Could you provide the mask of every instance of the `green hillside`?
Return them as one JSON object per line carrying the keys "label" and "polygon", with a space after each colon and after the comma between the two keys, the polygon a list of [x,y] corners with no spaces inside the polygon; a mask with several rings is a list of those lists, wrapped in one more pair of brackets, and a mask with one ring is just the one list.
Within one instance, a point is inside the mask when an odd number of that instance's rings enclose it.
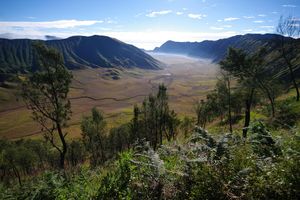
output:
{"label": "green hillside", "polygon": [[[214,63],[222,60],[226,56],[227,50],[230,47],[242,49],[249,53],[253,53],[260,48],[265,47],[270,55],[276,55],[278,52],[281,44],[281,40],[282,36],[274,34],[248,34],[244,35],[239,35],[223,39],[212,41],[207,40],[202,42],[182,42],[168,41],[159,47],[155,48],[153,52],[169,53],[173,53],[182,54],[195,57],[212,59]],[[284,39],[287,44],[292,44],[298,47],[293,49],[294,51],[293,53],[299,54],[300,39],[296,39],[290,38],[285,37]]]}
{"label": "green hillside", "polygon": [[[75,36],[65,39],[44,41],[45,44],[51,47],[58,49],[62,54],[64,58],[65,64],[69,69],[76,69],[90,67],[95,68],[102,67],[109,68],[113,67],[128,68],[157,69],[161,69],[161,63],[150,56],[141,50],[133,46],[112,38],[104,36],[93,36],[89,37],[79,36]],[[0,73],[6,72],[13,73],[20,72],[22,73],[34,69],[35,65],[35,57],[32,48],[32,44],[33,40],[23,39],[16,39],[12,40],[4,39],[0,39]]]}

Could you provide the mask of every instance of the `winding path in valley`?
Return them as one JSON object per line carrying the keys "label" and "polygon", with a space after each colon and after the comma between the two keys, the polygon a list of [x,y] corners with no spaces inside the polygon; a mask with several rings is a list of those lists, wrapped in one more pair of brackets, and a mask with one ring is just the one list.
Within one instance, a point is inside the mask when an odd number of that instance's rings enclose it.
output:
{"label": "winding path in valley", "polygon": [[[172,84],[175,80],[175,77],[177,81],[178,76],[182,79],[181,75],[187,71],[190,73],[188,68],[184,71],[182,69],[178,75],[178,71],[173,71],[174,63],[168,63],[166,68],[157,72],[149,77],[145,76],[143,81],[138,84],[147,84],[147,90],[142,90],[136,94],[131,92],[131,95],[123,95],[118,97],[102,96],[98,94],[94,96],[88,94],[92,94],[84,83],[77,79],[74,79],[74,83],[70,88],[74,90],[80,92],[76,94],[76,91],[69,99],[74,103],[78,100],[83,100],[80,103],[90,100],[92,102],[100,102],[98,103],[93,103],[94,106],[101,106],[99,107],[107,106],[107,103],[112,104],[110,103],[115,102],[122,104],[124,101],[127,105],[127,102],[134,99],[148,96],[150,92],[154,92],[157,90],[160,83],[164,83],[168,88],[172,88]],[[6,116],[4,115],[11,113],[15,116],[14,112],[18,113],[19,109],[22,113],[26,109],[26,105],[19,104],[19,105],[15,107],[9,107],[0,109],[0,115]],[[10,137],[11,139],[15,139],[37,135],[43,132],[40,130],[32,130],[24,134]],[[123,115],[133,115],[129,112],[117,112],[105,116],[106,119],[110,118],[114,118]],[[192,97],[196,95],[192,94],[178,93],[175,95],[170,95],[170,97],[174,97],[176,99],[183,97]],[[80,123],[77,119],[69,124],[69,126],[76,126],[80,124]],[[72,114],[76,115],[82,113],[78,111],[78,112]],[[185,66],[185,63],[179,64]],[[178,67],[174,70],[181,69]]]}
{"label": "winding path in valley", "polygon": [[[140,97],[145,97],[149,95],[147,94],[138,94],[131,96],[122,98],[106,97],[99,98],[85,95],[81,96],[78,96],[69,98],[72,102],[72,100],[87,99],[94,101],[100,101],[110,100],[118,102],[122,102],[131,100]],[[167,87],[172,83],[173,79],[173,75],[174,74],[171,73],[167,74],[155,76],[154,78],[148,80],[147,83],[151,85],[151,89],[152,91],[157,88],[158,84],[152,83],[155,81],[159,81],[157,80],[163,79],[165,80],[165,84]],[[7,113],[17,111],[17,110],[26,108],[26,105],[21,105],[23,106],[19,106],[11,108],[4,109],[0,111],[0,114],[3,114]],[[40,130],[36,131],[30,132],[24,135],[20,136],[11,137],[11,139],[17,139],[25,137],[28,137],[40,134],[43,131]],[[105,117],[105,119],[107,119],[115,117],[121,114],[126,115],[132,115],[129,113],[117,113]],[[85,91],[85,88],[71,86],[71,88]],[[68,125],[72,126],[80,124],[80,122],[75,122],[77,123],[71,123]]]}
{"label": "winding path in valley", "polygon": [[[131,96],[122,98],[109,97],[105,97],[99,98],[85,95],[68,98],[71,100],[88,99],[95,101],[99,101],[110,100],[118,102],[121,102],[126,101],[140,97],[145,97],[149,95],[147,94],[139,94]],[[152,91],[153,90],[157,88],[158,84],[153,83],[153,82],[161,79],[166,79],[165,84],[167,87],[172,83],[174,78],[172,77],[175,76],[171,73],[167,73],[169,74],[160,75],[148,80],[148,84],[152,85],[151,86]],[[21,106],[19,106],[11,108],[4,109],[0,111],[0,114],[3,114],[9,112],[14,111],[25,108],[27,107],[24,105]],[[85,91],[85,88],[77,87],[72,86],[71,88]]]}

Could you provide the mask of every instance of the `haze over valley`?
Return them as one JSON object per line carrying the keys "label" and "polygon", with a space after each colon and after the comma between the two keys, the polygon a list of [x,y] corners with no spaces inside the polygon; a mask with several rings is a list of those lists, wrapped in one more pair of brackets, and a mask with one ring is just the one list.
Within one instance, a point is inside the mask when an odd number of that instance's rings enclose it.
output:
{"label": "haze over valley", "polygon": [[[82,69],[73,71],[74,78],[71,86],[70,97],[72,105],[72,114],[70,126],[67,131],[71,132],[71,137],[80,137],[80,121],[83,116],[88,114],[93,106],[99,107],[103,110],[108,121],[114,123],[110,126],[117,126],[126,121],[132,116],[132,106],[141,102],[151,92],[156,92],[159,84],[163,83],[168,87],[171,105],[178,113],[191,115],[193,112],[192,104],[199,99],[204,98],[208,91],[212,90],[216,81],[216,76],[218,67],[209,60],[192,58],[187,56],[156,53],[150,53],[151,56],[164,64],[164,68],[160,70],[131,69],[127,70],[123,69],[97,68]],[[16,97],[9,89],[3,88],[1,92],[4,96],[0,110],[0,121],[2,122],[0,132],[1,137],[10,138],[18,138],[26,136],[36,136],[40,135],[40,129],[30,117],[30,110],[29,112],[21,99],[15,102]],[[117,81],[112,77],[118,76]],[[10,126],[13,122],[13,127]]]}

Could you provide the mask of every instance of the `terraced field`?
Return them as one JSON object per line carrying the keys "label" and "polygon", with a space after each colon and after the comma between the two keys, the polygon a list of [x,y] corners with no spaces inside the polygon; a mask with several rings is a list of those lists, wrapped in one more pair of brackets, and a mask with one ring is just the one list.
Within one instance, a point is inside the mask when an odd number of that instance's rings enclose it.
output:
{"label": "terraced field", "polygon": [[[170,97],[170,106],[180,114],[193,115],[193,103],[197,100],[205,97],[206,93],[212,89],[216,82],[217,65],[211,63],[207,60],[201,60],[177,55],[157,54],[152,54],[152,56],[166,64],[165,70],[145,70],[135,69],[126,71],[120,70],[120,79],[114,80],[104,75],[108,69],[90,69],[73,71],[74,80],[72,84],[70,95],[72,106],[72,118],[70,121],[68,129],[69,137],[80,137],[80,122],[83,116],[89,114],[91,108],[95,106],[103,111],[110,127],[115,126],[128,121],[131,119],[133,105],[141,103],[148,94],[156,91],[158,84],[163,82],[168,86],[168,90]],[[8,89],[0,88],[0,137],[4,137],[10,139],[14,139],[24,137],[41,137],[40,127],[30,119],[30,113],[18,96],[18,91]]]}

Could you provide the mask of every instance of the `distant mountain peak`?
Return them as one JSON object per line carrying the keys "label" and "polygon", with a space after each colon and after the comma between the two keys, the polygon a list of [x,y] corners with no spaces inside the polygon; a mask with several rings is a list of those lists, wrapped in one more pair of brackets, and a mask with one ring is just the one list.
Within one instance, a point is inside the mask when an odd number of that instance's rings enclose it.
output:
{"label": "distant mountain peak", "polygon": [[48,40],[58,40],[62,39],[62,38],[50,35],[45,35],[45,39]]}
{"label": "distant mountain peak", "polygon": [[[259,47],[266,46],[271,50],[277,47],[279,43],[282,36],[276,34],[272,34],[252,34],[238,35],[227,38],[221,39],[214,41],[210,40],[206,40],[201,42],[176,42],[169,40],[160,46],[155,48],[153,52],[170,53],[174,53],[186,55],[195,57],[212,59],[214,62],[218,62],[225,57],[228,47],[234,47],[244,49],[245,51],[252,52],[256,51]],[[287,39],[293,40],[291,37]]]}
{"label": "distant mountain peak", "polygon": [[[46,45],[58,49],[62,54],[64,58],[65,64],[69,69],[73,69],[89,67],[96,68],[100,67],[109,68],[131,68],[154,69],[159,69],[164,65],[143,51],[132,45],[128,44],[107,36],[94,35],[92,36],[74,36],[64,39],[60,39],[53,36],[48,36],[48,40],[44,41]],[[26,39],[10,40],[4,39],[0,39],[0,70],[3,71],[25,71],[34,67],[34,59],[31,44],[32,40]]]}

